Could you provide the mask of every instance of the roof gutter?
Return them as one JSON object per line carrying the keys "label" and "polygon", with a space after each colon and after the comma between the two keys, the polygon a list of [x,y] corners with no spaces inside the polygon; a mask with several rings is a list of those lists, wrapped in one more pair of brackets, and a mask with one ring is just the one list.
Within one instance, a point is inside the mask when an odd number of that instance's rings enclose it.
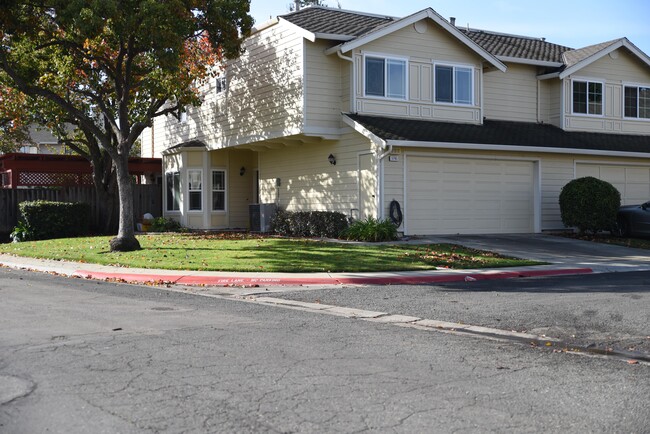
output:
{"label": "roof gutter", "polygon": [[650,154],[643,152],[608,151],[589,149],[567,148],[558,148],[512,145],[479,144],[469,143],[435,142],[414,141],[406,140],[386,140],[387,146],[405,147],[449,149],[499,151],[553,154],[572,154],[596,156],[619,157],[628,157],[648,159]]}
{"label": "roof gutter", "polygon": [[524,58],[508,56],[496,56],[499,61],[505,62],[521,64],[538,66],[549,67],[562,67],[564,64],[560,62],[544,61]]}

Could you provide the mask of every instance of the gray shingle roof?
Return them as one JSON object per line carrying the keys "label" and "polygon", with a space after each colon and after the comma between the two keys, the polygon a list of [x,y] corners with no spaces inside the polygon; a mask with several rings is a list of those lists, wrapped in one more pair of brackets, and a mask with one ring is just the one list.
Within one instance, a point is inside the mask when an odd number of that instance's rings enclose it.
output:
{"label": "gray shingle roof", "polygon": [[347,114],[348,117],[361,124],[375,135],[385,140],[396,140],[430,142],[502,145],[513,146],[513,150],[520,146],[547,148],[553,148],[650,153],[650,136],[578,132],[568,132],[554,126],[545,124],[505,121],[485,120],[483,125],[477,125],[404,119],[370,116],[354,114]]}
{"label": "gray shingle roof", "polygon": [[622,40],[625,38],[620,38],[615,40],[605,42],[593,45],[570,51],[563,53],[563,60],[567,67],[572,66],[593,55]]}
{"label": "gray shingle roof", "polygon": [[484,49],[494,55],[526,59],[540,61],[563,63],[562,54],[573,49],[568,47],[547,42],[540,38],[534,38],[496,33],[482,30],[467,29],[459,28],[466,35]]}
{"label": "gray shingle roof", "polygon": [[385,17],[324,7],[312,6],[280,17],[312,33],[318,33],[342,35],[353,37],[358,37],[376,28],[397,21],[392,17]]}

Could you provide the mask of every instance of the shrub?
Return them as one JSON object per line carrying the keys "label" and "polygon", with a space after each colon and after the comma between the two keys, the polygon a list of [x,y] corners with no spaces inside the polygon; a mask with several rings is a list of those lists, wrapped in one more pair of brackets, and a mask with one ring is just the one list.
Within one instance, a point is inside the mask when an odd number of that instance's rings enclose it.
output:
{"label": "shrub", "polygon": [[586,177],[573,180],[564,186],[560,194],[559,201],[562,221],[566,227],[576,227],[581,235],[586,232],[595,233],[601,231],[610,231],[616,229],[616,219],[621,200],[619,191],[611,184],[593,177]]}
{"label": "shrub", "polygon": [[370,217],[364,220],[359,220],[352,223],[341,235],[342,238],[349,240],[372,242],[390,241],[398,239],[397,228],[389,219],[379,220]]}
{"label": "shrub", "polygon": [[85,235],[89,232],[91,213],[90,204],[78,202],[77,203],[57,202],[39,200],[19,203],[19,208],[21,217],[18,225],[12,233],[13,241],[37,240],[80,236]]}
{"label": "shrub", "polygon": [[152,222],[149,229],[153,232],[178,232],[183,229],[180,223],[175,220],[171,218],[157,217]]}
{"label": "shrub", "polygon": [[271,221],[271,230],[276,233],[284,236],[299,237],[313,237],[334,238],[338,237],[341,232],[348,227],[349,222],[348,218],[345,214],[338,212],[316,211],[305,211],[295,212],[278,210]]}

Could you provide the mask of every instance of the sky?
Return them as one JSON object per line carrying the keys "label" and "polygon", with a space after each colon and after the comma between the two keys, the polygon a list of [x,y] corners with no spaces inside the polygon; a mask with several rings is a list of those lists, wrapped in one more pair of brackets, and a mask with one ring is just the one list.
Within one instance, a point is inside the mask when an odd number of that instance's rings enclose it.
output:
{"label": "sky", "polygon": [[[623,37],[627,38],[650,57],[650,0],[535,0],[400,0],[324,0],[329,7],[336,7],[340,4],[342,9],[399,17],[403,17],[430,7],[447,19],[456,16],[456,24],[473,28],[534,37],[545,37],[548,42],[578,48]],[[251,0],[251,14],[258,25],[273,17],[287,13],[291,0]]]}

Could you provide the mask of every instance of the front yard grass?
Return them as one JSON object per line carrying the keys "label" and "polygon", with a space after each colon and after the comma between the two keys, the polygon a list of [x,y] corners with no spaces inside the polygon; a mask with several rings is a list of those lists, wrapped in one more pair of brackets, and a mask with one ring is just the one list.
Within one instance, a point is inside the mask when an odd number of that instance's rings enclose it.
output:
{"label": "front yard grass", "polygon": [[213,271],[252,272],[361,272],[430,270],[438,268],[466,269],[471,268],[491,268],[536,265],[541,263],[532,261],[505,257],[494,253],[471,249],[456,245],[444,244],[411,245],[405,244],[386,244],[380,245],[348,244],[310,240],[260,237],[243,234],[154,234],[137,236],[143,250],[124,253],[110,253],[108,241],[111,237],[91,237],[32,241],[0,245],[0,253],[47,259],[64,260],[126,267]]}

